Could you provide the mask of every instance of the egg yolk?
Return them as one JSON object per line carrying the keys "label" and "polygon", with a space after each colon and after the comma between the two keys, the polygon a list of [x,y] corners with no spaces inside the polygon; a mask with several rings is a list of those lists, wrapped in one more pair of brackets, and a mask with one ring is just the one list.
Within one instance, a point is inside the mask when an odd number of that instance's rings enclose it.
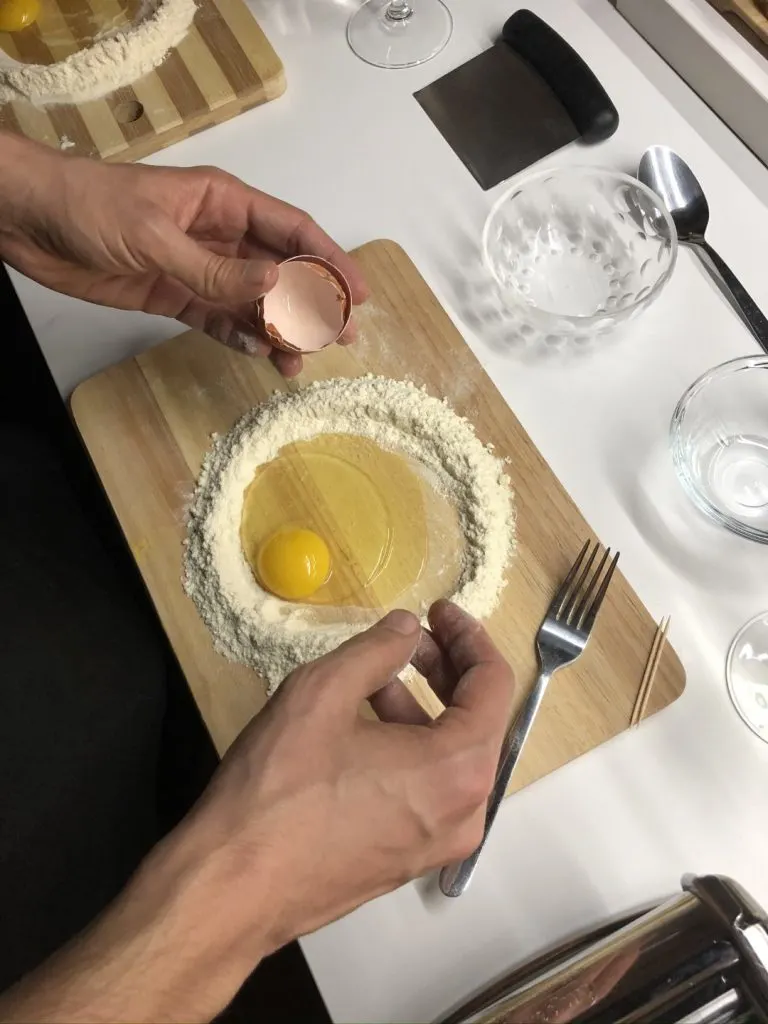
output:
{"label": "egg yolk", "polygon": [[329,549],[324,540],[316,533],[308,529],[292,528],[279,531],[270,536],[259,548],[257,558],[257,572],[263,586],[278,597],[288,600],[297,600],[311,596],[327,581],[330,572],[331,562]]}
{"label": "egg yolk", "polygon": [[14,32],[23,29],[35,21],[39,13],[39,0],[0,0],[0,31],[7,32]]}

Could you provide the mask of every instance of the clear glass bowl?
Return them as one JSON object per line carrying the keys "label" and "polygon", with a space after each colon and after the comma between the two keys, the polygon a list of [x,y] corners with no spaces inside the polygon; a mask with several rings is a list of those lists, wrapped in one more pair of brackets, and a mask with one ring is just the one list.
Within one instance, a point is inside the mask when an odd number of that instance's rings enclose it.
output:
{"label": "clear glass bowl", "polygon": [[763,612],[744,625],[734,639],[729,650],[726,663],[726,679],[729,693],[737,711],[749,728],[764,741],[768,743],[768,612]]}
{"label": "clear glass bowl", "polygon": [[638,315],[655,300],[672,274],[677,254],[677,234],[673,221],[659,198],[648,188],[628,175],[600,168],[570,167],[540,172],[523,179],[496,202],[486,221],[482,240],[484,260],[517,315],[523,335],[542,333],[552,341],[568,337],[583,341],[596,334],[604,333]]}
{"label": "clear glass bowl", "polygon": [[683,487],[696,505],[712,520],[739,535],[763,543],[768,543],[768,355],[758,355],[732,360],[705,373],[682,396],[673,414],[670,435],[671,450],[676,470]]}

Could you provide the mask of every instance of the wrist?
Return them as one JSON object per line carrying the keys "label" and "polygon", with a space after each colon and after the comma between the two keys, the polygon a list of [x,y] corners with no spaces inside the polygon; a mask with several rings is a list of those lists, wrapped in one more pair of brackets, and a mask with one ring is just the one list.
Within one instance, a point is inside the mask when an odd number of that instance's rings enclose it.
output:
{"label": "wrist", "polygon": [[206,838],[195,834],[195,829],[185,822],[149,855],[120,899],[124,914],[132,921],[127,933],[135,936],[134,951],[156,950],[155,963],[145,968],[157,974],[157,986],[149,979],[145,990],[159,993],[162,1002],[154,1001],[147,1009],[147,1019],[187,1020],[212,1017],[223,1010],[261,959],[274,950],[269,940],[270,922],[265,912],[267,890],[253,885],[253,866],[246,877],[225,848],[212,851]]}
{"label": "wrist", "polygon": [[258,901],[237,888],[237,875],[232,874],[224,858],[211,854],[210,843],[199,840],[185,822],[151,852],[118,899],[70,944],[0,998],[0,1019],[7,1021],[56,1021],[129,1020],[137,1022],[210,1021],[227,1006],[245,979],[269,950],[260,924]]}
{"label": "wrist", "polygon": [[54,186],[58,176],[56,169],[58,164],[67,158],[45,146],[9,133],[0,132],[0,232],[11,231],[24,221],[30,210],[42,207],[48,193]]}
{"label": "wrist", "polygon": [[203,797],[182,822],[153,852],[163,858],[165,870],[178,877],[188,879],[188,894],[209,892],[215,900],[221,925],[219,934],[222,940],[238,950],[251,965],[297,937],[298,933],[291,928],[291,890],[285,879],[290,878],[284,843],[271,838],[269,807],[256,814],[261,827],[254,829],[246,842],[237,840],[242,822],[232,819],[231,810],[215,791],[220,778],[216,776]]}

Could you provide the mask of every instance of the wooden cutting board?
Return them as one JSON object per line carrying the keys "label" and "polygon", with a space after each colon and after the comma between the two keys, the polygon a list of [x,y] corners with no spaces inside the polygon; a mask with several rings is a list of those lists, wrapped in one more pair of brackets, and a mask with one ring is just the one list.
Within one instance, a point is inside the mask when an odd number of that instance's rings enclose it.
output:
{"label": "wooden cutting board", "polygon": [[[312,379],[373,373],[423,382],[432,394],[447,397],[454,408],[475,423],[479,437],[509,459],[509,471],[516,494],[518,547],[499,609],[489,623],[491,633],[517,671],[519,702],[536,675],[534,636],[553,594],[591,531],[406,254],[392,241],[375,241],[356,250],[372,289],[372,300],[356,314],[361,338],[349,349],[335,346],[306,360],[306,369],[297,381],[286,383],[269,364],[231,351],[196,332],[188,332],[96,376],[78,387],[71,400],[74,416],[219,752],[223,752],[265,700],[263,685],[253,672],[214,653],[207,630],[180,584],[185,509],[212,432],[226,432],[241,414],[277,389],[293,390]],[[620,573],[616,573],[585,656],[554,678],[511,788],[528,784],[626,729],[655,632],[655,623]],[[684,690],[685,674],[673,649],[665,648],[650,701],[649,715],[671,703]],[[419,695],[430,703],[423,683]]]}
{"label": "wooden cutting board", "polygon": [[[152,72],[101,100],[75,105],[53,106],[43,109],[22,101],[0,105],[0,127],[74,154],[122,162],[137,160],[282,94],[285,88],[284,70],[278,57],[243,0],[200,0],[192,28],[180,45]],[[133,16],[136,0],[41,0],[41,13],[37,23],[18,33],[0,33],[0,46],[10,57],[27,62],[48,64],[61,60],[81,48],[102,26],[120,24]]]}

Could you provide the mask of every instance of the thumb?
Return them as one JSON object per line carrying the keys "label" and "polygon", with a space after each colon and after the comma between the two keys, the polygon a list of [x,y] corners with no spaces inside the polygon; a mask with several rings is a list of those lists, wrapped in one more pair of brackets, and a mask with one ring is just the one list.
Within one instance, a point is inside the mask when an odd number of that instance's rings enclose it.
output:
{"label": "thumb", "polygon": [[375,625],[347,641],[315,663],[315,670],[329,685],[329,690],[337,695],[342,703],[356,712],[360,701],[369,697],[386,684],[409,663],[414,654],[421,635],[420,623],[416,616],[404,610],[394,610]]}
{"label": "thumb", "polygon": [[234,258],[222,256],[213,252],[175,227],[164,237],[154,261],[158,269],[176,278],[200,298],[213,305],[230,307],[251,303],[273,287],[277,280],[278,272],[275,262],[268,260]]}

